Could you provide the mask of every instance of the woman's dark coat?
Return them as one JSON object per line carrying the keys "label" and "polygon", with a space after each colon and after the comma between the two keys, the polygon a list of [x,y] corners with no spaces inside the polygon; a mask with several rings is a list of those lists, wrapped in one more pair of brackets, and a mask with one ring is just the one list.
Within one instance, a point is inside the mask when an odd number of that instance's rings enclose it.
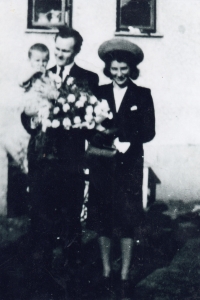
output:
{"label": "woman's dark coat", "polygon": [[[155,119],[153,102],[150,90],[136,85],[130,80],[129,80],[127,89],[118,112],[116,110],[113,89],[113,84],[104,85],[99,87],[99,98],[107,100],[113,115],[113,127],[117,128],[116,138],[117,136],[120,142],[130,142],[131,144],[129,148],[125,154],[118,153],[114,161],[111,163],[99,161],[99,165],[91,167],[91,183],[89,204],[88,211],[88,225],[101,233],[100,234],[106,235],[108,228],[112,224],[115,228],[119,226],[123,236],[129,236],[133,234],[133,229],[140,221],[142,214],[142,190],[143,168],[143,144],[152,140],[155,135]],[[102,228],[102,223],[110,223],[107,228]]]}

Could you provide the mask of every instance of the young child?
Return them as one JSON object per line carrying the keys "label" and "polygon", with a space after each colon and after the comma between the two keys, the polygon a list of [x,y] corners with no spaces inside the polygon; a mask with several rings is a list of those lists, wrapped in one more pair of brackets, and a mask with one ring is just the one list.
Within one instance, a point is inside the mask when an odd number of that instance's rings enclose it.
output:
{"label": "young child", "polygon": [[25,70],[25,74],[24,72],[22,79],[21,77],[20,86],[23,87],[27,88],[30,86],[32,79],[33,76],[38,73],[43,73],[43,75],[46,71],[46,69],[49,59],[49,49],[43,44],[38,43],[31,46],[28,52],[29,63],[29,69]]}
{"label": "young child", "polygon": [[24,111],[28,116],[37,114],[40,105],[43,99],[44,98],[42,94],[44,86],[44,80],[48,75],[46,69],[49,59],[49,51],[47,47],[43,44],[38,43],[31,46],[28,52],[29,64],[28,68],[24,70],[19,83],[20,87],[24,88],[25,93],[24,97],[25,101],[25,107]]}
{"label": "young child", "polygon": [[24,112],[27,116],[31,116],[31,121],[30,128],[34,129],[38,126],[39,122],[44,114],[48,114],[49,109],[51,105],[48,99],[56,99],[58,94],[57,85],[55,75],[50,72],[46,70],[49,59],[49,49],[43,44],[37,43],[30,47],[29,52],[28,50],[29,66],[24,71],[22,75],[19,83],[20,87],[24,88]]}

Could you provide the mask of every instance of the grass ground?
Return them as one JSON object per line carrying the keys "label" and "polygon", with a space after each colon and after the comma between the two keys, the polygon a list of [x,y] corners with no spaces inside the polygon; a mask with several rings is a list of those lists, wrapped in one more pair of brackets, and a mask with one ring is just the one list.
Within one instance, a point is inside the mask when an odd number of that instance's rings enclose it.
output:
{"label": "grass ground", "polygon": [[[168,203],[156,202],[146,213],[146,225],[138,231],[136,236],[134,250],[134,257],[131,267],[131,273],[132,291],[133,299],[142,300],[193,300],[200,299],[200,216],[199,211],[192,211],[195,203],[186,204],[180,201],[172,201]],[[44,291],[44,287],[35,296],[31,293],[34,289],[35,280],[29,282],[27,273],[30,266],[30,262],[27,258],[29,221],[26,215],[9,218],[1,217],[0,222],[0,300],[33,300],[68,299],[65,293],[60,293],[66,296],[59,296],[59,292],[63,289],[61,280],[58,286],[57,298],[50,298],[49,294]],[[82,287],[80,299],[88,300],[101,299],[96,293],[101,274],[101,265],[99,257],[99,251],[96,236],[94,232],[87,231],[83,225],[83,264],[81,270],[81,275],[82,281],[78,284]],[[115,242],[113,252],[113,267],[114,271],[113,278],[114,292],[111,299],[118,299],[119,290],[120,254],[117,243]],[[41,269],[34,273],[36,281],[41,275]],[[45,288],[48,290],[51,284],[51,278]]]}

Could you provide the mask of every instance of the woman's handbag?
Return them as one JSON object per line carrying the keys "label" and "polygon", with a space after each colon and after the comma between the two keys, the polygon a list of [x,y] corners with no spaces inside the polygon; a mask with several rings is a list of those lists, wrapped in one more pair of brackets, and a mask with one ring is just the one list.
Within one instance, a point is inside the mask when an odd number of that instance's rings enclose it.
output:
{"label": "woman's handbag", "polygon": [[116,155],[117,151],[117,149],[112,147],[106,146],[98,147],[91,144],[89,144],[87,149],[86,152],[86,158],[97,158],[99,157],[112,158]]}
{"label": "woman's handbag", "polygon": [[113,131],[109,130],[108,130],[101,132],[97,132],[89,143],[88,147],[85,154],[86,160],[91,160],[95,159],[104,158],[112,159],[117,154],[117,150],[113,144],[114,137],[113,136]]}

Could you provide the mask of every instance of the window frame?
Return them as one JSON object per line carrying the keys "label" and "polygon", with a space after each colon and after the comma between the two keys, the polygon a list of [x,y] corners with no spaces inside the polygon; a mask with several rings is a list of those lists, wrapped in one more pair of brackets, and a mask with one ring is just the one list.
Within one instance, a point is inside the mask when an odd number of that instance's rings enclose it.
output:
{"label": "window frame", "polygon": [[[28,0],[28,5],[27,24],[27,30],[33,31],[37,31],[39,32],[43,31],[50,32],[56,32],[54,31],[58,29],[57,28],[68,25],[69,27],[72,27],[72,0],[61,0],[61,21],[58,23],[50,24],[39,24],[34,20],[35,16],[35,4],[36,0]],[[68,20],[69,18],[68,24],[65,21],[65,13],[68,11],[69,17],[68,15]]]}
{"label": "window frame", "polygon": [[[136,25],[132,24],[128,25],[122,25],[121,22],[121,4],[122,0],[117,0],[117,9],[116,28],[116,32],[128,32],[129,30],[129,26],[133,28],[135,28],[139,29],[141,33],[155,33],[156,31],[156,0],[146,0],[150,2],[150,9],[149,13],[150,17],[150,22],[149,26],[141,25]],[[141,0],[137,0],[139,1]]]}

